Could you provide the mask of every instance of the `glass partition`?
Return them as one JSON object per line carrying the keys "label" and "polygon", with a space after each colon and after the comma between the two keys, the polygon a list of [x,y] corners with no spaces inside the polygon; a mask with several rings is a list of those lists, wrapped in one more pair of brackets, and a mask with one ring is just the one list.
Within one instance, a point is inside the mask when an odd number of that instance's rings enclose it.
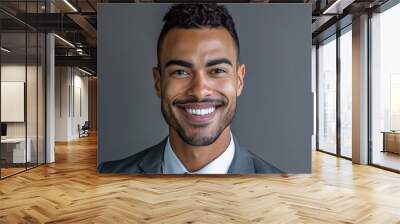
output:
{"label": "glass partition", "polygon": [[38,59],[38,51],[37,46],[38,36],[36,32],[28,32],[27,35],[27,79],[26,83],[27,87],[26,110],[27,116],[27,150],[30,151],[30,162],[29,160],[26,167],[30,168],[37,165],[37,159],[38,155],[37,151],[38,147],[37,142],[37,136],[38,128],[37,124],[38,120],[37,106],[38,104],[37,100],[38,94],[37,82],[38,76],[38,65],[37,67]]}
{"label": "glass partition", "polygon": [[45,101],[46,97],[45,96],[46,92],[45,90],[46,86],[45,81],[46,81],[45,76],[46,55],[45,48],[46,43],[45,34],[41,33],[38,33],[38,53],[37,76],[37,103],[38,101],[37,110],[37,127],[38,131],[37,136],[37,161],[39,165],[45,163],[45,157],[46,159],[45,150]]}
{"label": "glass partition", "polygon": [[318,106],[318,149],[327,152],[336,154],[336,84],[336,37],[335,35],[319,45],[318,50]]}
{"label": "glass partition", "polygon": [[[0,45],[1,49],[0,60],[0,83],[1,81],[0,90],[1,94],[0,101],[1,140],[0,149],[0,177],[1,179],[37,166],[37,165],[45,163],[45,63],[46,56],[45,49],[45,35],[28,24],[23,22],[13,17],[13,13],[7,14],[0,11]],[[43,13],[44,1],[1,1],[0,7],[10,10],[15,10],[15,14],[27,13]]]}
{"label": "glass partition", "polygon": [[1,124],[2,128],[1,145],[1,176],[4,177],[26,170],[26,162],[30,162],[31,152],[27,147],[26,136],[26,108],[25,104],[26,96],[26,76],[27,72],[26,59],[27,54],[26,49],[26,32],[16,32],[14,33],[1,33],[1,45],[2,49],[1,56],[1,104],[0,108],[1,112]]}
{"label": "glass partition", "polygon": [[342,31],[340,38],[340,103],[340,155],[349,158],[353,157],[352,156],[352,38],[351,25]]}

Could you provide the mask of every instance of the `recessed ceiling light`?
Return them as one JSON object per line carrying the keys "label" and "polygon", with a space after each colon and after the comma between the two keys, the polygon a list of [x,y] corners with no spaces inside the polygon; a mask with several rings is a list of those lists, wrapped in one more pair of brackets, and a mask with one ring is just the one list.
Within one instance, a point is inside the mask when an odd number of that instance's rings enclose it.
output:
{"label": "recessed ceiling light", "polygon": [[340,1],[341,0],[337,0],[332,4],[328,7],[328,8],[324,10],[322,14],[332,13],[331,10],[335,8]]}
{"label": "recessed ceiling light", "polygon": [[324,10],[322,14],[342,14],[344,9],[354,2],[356,0],[337,0],[333,2],[328,8]]}
{"label": "recessed ceiling light", "polygon": [[73,48],[75,48],[75,45],[74,45],[70,42],[60,36],[56,34],[53,35],[68,45]]}
{"label": "recessed ceiling light", "polygon": [[10,53],[12,51],[4,47],[1,47],[1,51],[3,51],[7,53]]}
{"label": "recessed ceiling light", "polygon": [[67,4],[74,12],[78,12],[78,10],[69,2],[67,1],[69,0],[63,0],[65,4]]}
{"label": "recessed ceiling light", "polygon": [[79,70],[84,73],[90,76],[91,76],[93,75],[89,72],[78,67],[78,71]]}

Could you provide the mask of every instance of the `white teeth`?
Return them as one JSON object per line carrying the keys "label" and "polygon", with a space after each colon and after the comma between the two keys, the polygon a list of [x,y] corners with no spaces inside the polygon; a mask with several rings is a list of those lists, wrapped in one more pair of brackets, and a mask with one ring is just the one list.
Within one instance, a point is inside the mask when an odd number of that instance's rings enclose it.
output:
{"label": "white teeth", "polygon": [[210,114],[215,111],[215,107],[210,107],[212,108],[198,109],[186,109],[187,112],[194,115],[203,116],[209,114]]}

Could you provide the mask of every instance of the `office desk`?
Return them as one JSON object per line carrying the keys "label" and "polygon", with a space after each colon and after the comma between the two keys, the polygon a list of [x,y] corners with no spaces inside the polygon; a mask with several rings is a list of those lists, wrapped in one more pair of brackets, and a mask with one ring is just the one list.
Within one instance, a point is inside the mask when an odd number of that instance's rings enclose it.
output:
{"label": "office desk", "polygon": [[25,138],[7,138],[5,139],[1,139],[1,155],[2,159],[4,159],[6,163],[20,163],[31,162],[31,146],[32,142],[30,138],[27,139],[27,150],[25,150]]}
{"label": "office desk", "polygon": [[380,132],[383,133],[383,152],[390,152],[400,154],[400,132],[397,132],[388,131],[384,132]]}

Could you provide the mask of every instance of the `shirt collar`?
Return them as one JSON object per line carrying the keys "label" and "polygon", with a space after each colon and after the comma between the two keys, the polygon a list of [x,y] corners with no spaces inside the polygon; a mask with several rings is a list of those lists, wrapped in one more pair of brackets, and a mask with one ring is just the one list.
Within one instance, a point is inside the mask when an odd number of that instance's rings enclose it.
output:
{"label": "shirt collar", "polygon": [[162,170],[164,174],[181,174],[185,173],[192,174],[224,174],[228,173],[229,168],[234,157],[235,149],[235,142],[234,144],[232,133],[230,133],[230,142],[226,150],[219,156],[211,162],[202,168],[194,172],[189,172],[176,155],[171,146],[170,143],[169,137],[168,137],[164,152],[164,159],[163,163]]}

